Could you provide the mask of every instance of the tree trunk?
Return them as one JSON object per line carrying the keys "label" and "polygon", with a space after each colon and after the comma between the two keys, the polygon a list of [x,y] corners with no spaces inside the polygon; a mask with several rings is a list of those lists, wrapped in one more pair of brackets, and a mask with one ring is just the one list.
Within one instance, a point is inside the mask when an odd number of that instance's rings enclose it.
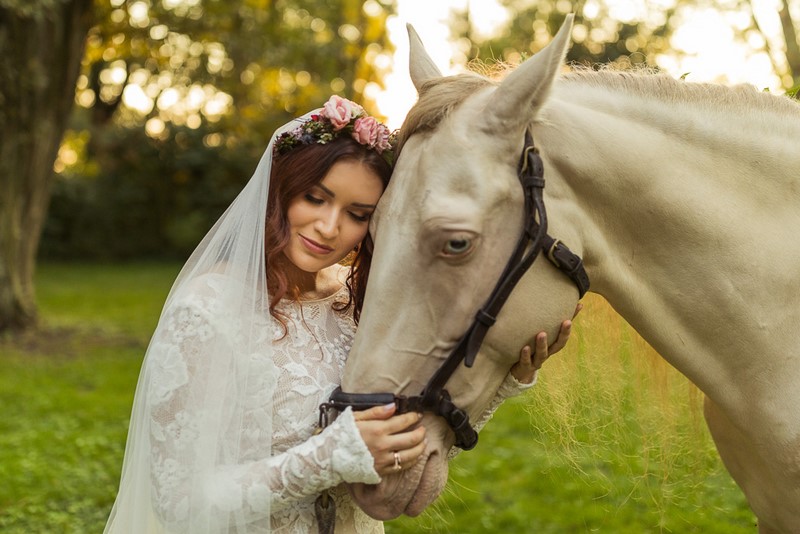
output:
{"label": "tree trunk", "polygon": [[87,33],[90,28],[92,0],[62,0],[55,3],[29,0],[25,2],[3,2],[14,7],[0,7],[0,331],[26,328],[36,323],[36,309],[33,279],[37,249],[48,206],[53,178],[53,165],[73,102],[76,80],[79,73]]}
{"label": "tree trunk", "polygon": [[786,55],[789,71],[793,79],[793,87],[797,86],[800,82],[800,45],[797,34],[787,3],[783,0],[780,5],[779,15],[784,37],[784,41],[786,45]]}

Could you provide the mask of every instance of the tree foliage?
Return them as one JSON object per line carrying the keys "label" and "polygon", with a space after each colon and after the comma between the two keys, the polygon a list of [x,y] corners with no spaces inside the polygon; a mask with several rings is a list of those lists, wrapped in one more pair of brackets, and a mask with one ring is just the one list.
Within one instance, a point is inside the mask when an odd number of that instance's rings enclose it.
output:
{"label": "tree foliage", "polygon": [[393,9],[391,2],[343,0],[332,1],[266,0],[225,1],[221,0],[106,0],[95,2],[96,18],[101,22],[91,29],[76,98],[78,105],[58,165],[60,176],[41,252],[49,257],[92,257],[113,258],[184,255],[191,250],[249,178],[275,127],[300,113],[321,105],[334,92],[371,106],[369,96],[379,85],[390,48],[384,22]]}
{"label": "tree foliage", "polygon": [[[238,0],[0,0],[0,186],[0,331],[12,327],[24,328],[36,322],[33,276],[37,251],[47,256],[88,258],[186,254],[246,182],[273,129],[298,113],[320,105],[333,92],[369,104],[369,96],[379,84],[388,46],[384,21],[394,8],[392,0]],[[59,177],[54,181],[53,160]]]}
{"label": "tree foliage", "polygon": [[[659,54],[679,56],[683,53],[671,43],[674,31],[702,10],[713,10],[729,24],[735,39],[754,53],[767,53],[783,88],[788,91],[800,87],[800,46],[797,30],[800,19],[800,0],[775,0],[778,10],[766,8],[760,0],[671,0],[639,4],[611,2],[604,0],[501,0],[501,4],[514,14],[509,24],[498,37],[484,39],[474,35],[473,25],[465,12],[454,23],[454,33],[464,36],[472,48],[467,56],[485,60],[499,60],[513,64],[542,48],[560,26],[567,12],[576,14],[572,45],[567,60],[582,64],[612,63],[657,66]],[[778,27],[777,34],[769,30]]]}
{"label": "tree foliage", "polygon": [[471,45],[469,56],[485,62],[498,61],[515,64],[544,48],[563,23],[568,12],[575,14],[572,42],[567,59],[571,62],[590,65],[601,63],[628,62],[638,64],[650,62],[654,54],[664,51],[668,46],[669,29],[665,17],[652,17],[647,20],[624,20],[617,18],[605,3],[584,1],[578,2],[539,0],[524,2],[517,0],[502,0],[502,4],[514,14],[509,23],[497,37],[486,39],[474,36],[468,14],[464,13],[458,18],[454,30],[466,36]]}

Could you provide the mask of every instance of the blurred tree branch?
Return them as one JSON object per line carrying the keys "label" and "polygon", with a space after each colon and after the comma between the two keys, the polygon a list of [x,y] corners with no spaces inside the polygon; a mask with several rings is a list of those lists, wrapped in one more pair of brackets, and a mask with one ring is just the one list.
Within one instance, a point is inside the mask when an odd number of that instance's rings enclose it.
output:
{"label": "blurred tree branch", "polygon": [[779,14],[784,40],[786,47],[786,57],[790,74],[793,81],[793,87],[800,85],[800,43],[798,43],[798,37],[794,21],[792,19],[787,2],[784,0],[780,0],[780,6]]}
{"label": "blurred tree branch", "polygon": [[799,7],[788,0],[778,0],[777,16],[780,20],[780,36],[767,35],[756,14],[755,0],[739,0],[722,3],[711,0],[676,0],[671,4],[649,5],[639,20],[622,21],[612,15],[612,3],[602,0],[587,2],[580,0],[568,2],[552,0],[501,0],[502,4],[513,13],[509,25],[500,36],[489,39],[474,39],[470,19],[466,13],[458,13],[454,16],[453,33],[467,38],[473,46],[466,56],[483,60],[501,60],[514,64],[545,45],[558,28],[567,12],[575,12],[574,42],[567,57],[570,61],[587,64],[610,63],[657,65],[658,54],[680,55],[680,51],[672,49],[670,39],[678,24],[686,15],[687,10],[712,9],[722,14],[749,13],[751,21],[748,27],[735,30],[738,39],[748,44],[748,32],[758,32],[763,39],[763,49],[769,56],[775,72],[781,79],[782,86],[787,90],[800,88],[800,44],[798,40],[797,21],[793,19],[792,8]]}

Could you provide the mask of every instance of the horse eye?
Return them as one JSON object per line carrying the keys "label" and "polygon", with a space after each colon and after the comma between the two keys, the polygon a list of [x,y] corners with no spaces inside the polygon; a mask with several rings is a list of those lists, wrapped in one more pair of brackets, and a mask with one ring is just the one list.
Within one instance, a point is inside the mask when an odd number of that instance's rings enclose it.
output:
{"label": "horse eye", "polygon": [[454,239],[446,242],[443,251],[445,255],[463,255],[471,249],[472,245],[472,241],[469,239]]}

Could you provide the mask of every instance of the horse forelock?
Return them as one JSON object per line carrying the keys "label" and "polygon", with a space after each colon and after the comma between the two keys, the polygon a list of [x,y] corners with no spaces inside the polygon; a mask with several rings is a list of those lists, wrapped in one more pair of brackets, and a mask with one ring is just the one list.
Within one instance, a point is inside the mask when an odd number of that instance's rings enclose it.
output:
{"label": "horse forelock", "polygon": [[418,101],[410,110],[401,128],[397,154],[401,152],[405,141],[415,133],[428,132],[435,130],[464,100],[485,88],[497,84],[487,78],[473,73],[465,73],[447,77],[435,78],[424,83],[420,89]]}

